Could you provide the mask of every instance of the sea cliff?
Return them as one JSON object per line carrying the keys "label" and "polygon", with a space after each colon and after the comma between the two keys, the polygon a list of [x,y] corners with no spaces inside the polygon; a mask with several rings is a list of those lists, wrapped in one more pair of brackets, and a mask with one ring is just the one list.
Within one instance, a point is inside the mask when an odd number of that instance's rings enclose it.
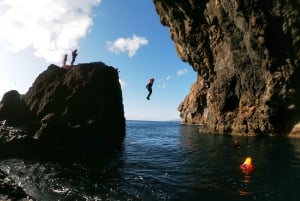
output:
{"label": "sea cliff", "polygon": [[300,55],[300,2],[296,0],[285,1],[281,0],[273,0],[269,1],[261,0],[189,0],[183,1],[175,0],[153,0],[162,24],[169,27],[171,38],[174,42],[179,57],[184,61],[189,63],[197,75],[197,79],[191,87],[190,92],[178,108],[183,123],[190,124],[201,124],[203,132],[208,132],[247,135],[279,135],[300,136],[296,125],[300,120],[299,109],[300,105],[300,73],[299,69]]}
{"label": "sea cliff", "polygon": [[30,156],[40,154],[56,153],[60,155],[82,153],[97,154],[108,151],[112,151],[120,147],[125,136],[125,121],[122,97],[122,93],[119,81],[118,70],[101,62],[81,64],[66,69],[55,65],[51,65],[43,72],[38,76],[26,94],[20,95],[17,91],[13,90],[6,93],[0,103],[0,120],[2,120],[0,127],[0,156]]}

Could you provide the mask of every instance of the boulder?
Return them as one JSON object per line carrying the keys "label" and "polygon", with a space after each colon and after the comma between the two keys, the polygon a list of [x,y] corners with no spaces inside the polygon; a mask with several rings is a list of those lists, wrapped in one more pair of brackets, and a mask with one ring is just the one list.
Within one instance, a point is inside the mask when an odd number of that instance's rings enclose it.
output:
{"label": "boulder", "polygon": [[6,92],[3,96],[2,100],[0,103],[0,121],[1,121],[5,120],[5,124],[9,126],[18,126],[23,125],[27,123],[32,120],[33,120],[33,114],[32,114],[19,93],[15,90],[13,90]]}
{"label": "boulder", "polygon": [[[125,135],[125,120],[123,106],[122,93],[117,69],[100,62],[93,62],[95,63],[80,64],[67,69],[62,68],[55,65],[51,65],[43,72],[38,76],[26,94],[20,96],[16,91],[10,92],[10,96],[4,96],[5,99],[0,102],[3,106],[0,112],[2,119],[12,122],[20,122],[18,129],[27,134],[21,136],[19,132],[11,132],[17,127],[11,127],[3,125],[0,137],[0,141],[3,145],[0,149],[0,153],[7,153],[7,150],[17,150],[20,146],[19,153],[22,154],[27,147],[28,150],[37,149],[37,153],[79,153],[87,152],[89,153],[105,151],[113,151],[121,146]],[[22,110],[16,110],[22,118],[16,115],[8,115],[8,108],[14,108],[19,105],[22,105]],[[26,121],[21,119],[30,113],[30,121]],[[14,101],[10,102],[7,97],[13,98]],[[16,143],[18,146],[11,146]],[[16,136],[14,138],[6,136]]]}
{"label": "boulder", "polygon": [[26,193],[21,187],[17,185],[15,181],[11,178],[3,171],[0,168],[0,200],[3,201],[19,200],[26,201],[35,201],[35,199],[27,194]]}

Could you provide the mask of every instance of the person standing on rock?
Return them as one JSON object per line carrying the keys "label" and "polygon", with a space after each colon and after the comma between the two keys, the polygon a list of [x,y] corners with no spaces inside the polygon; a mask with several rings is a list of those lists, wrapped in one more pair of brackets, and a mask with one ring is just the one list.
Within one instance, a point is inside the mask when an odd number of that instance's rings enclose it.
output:
{"label": "person standing on rock", "polygon": [[73,65],[78,54],[77,51],[77,49],[76,49],[72,51],[72,58],[71,65]]}
{"label": "person standing on rock", "polygon": [[68,55],[66,54],[65,54],[63,59],[63,63],[62,67],[65,68],[66,68],[67,59]]}
{"label": "person standing on rock", "polygon": [[149,79],[149,81],[146,86],[147,90],[148,90],[148,94],[146,98],[148,99],[146,100],[150,100],[150,97],[152,93],[152,87],[154,82],[154,78],[150,78],[152,79]]}

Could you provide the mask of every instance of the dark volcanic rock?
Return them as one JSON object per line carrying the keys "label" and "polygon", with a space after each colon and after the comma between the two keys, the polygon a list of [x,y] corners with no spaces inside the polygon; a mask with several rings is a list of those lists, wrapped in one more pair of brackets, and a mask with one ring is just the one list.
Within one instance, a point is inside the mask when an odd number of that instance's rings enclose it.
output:
{"label": "dark volcanic rock", "polygon": [[0,157],[10,157],[19,156],[26,157],[30,156],[35,153],[36,143],[36,142],[32,137],[32,136],[27,134],[29,133],[25,131],[25,128],[20,128],[12,127],[1,124],[0,125]]}
{"label": "dark volcanic rock", "polygon": [[0,104],[0,121],[5,119],[5,124],[9,126],[18,126],[23,125],[27,123],[32,120],[33,120],[33,115],[29,110],[23,99],[22,99],[20,94],[15,90],[11,90],[11,91],[5,93]]}
{"label": "dark volcanic rock", "polygon": [[[11,144],[16,144],[25,149],[27,144],[28,149],[37,148],[38,152],[66,153],[83,152],[88,152],[114,150],[121,146],[125,133],[125,121],[122,98],[122,93],[119,81],[118,72],[115,68],[107,66],[103,63],[97,62],[98,63],[81,64],[74,66],[67,70],[54,65],[50,65],[47,70],[39,75],[29,90],[20,100],[15,97],[21,97],[16,94],[14,98],[20,102],[25,104],[30,114],[34,114],[30,122],[22,126],[22,131],[26,131],[27,135],[14,134],[8,127],[2,126],[1,129],[0,142],[4,145],[0,149],[0,153],[6,152],[8,148],[17,147]],[[27,142],[22,144],[23,140]]]}
{"label": "dark volcanic rock", "polygon": [[197,73],[197,80],[193,85],[189,94],[178,108],[184,123],[191,124],[204,124],[209,131],[221,133],[276,135],[288,135],[294,126],[300,119],[299,111],[300,103],[300,73],[299,69],[300,55],[300,0],[273,0],[269,1],[263,0],[203,0],[199,1],[193,0],[180,1],[168,0],[153,0],[163,25],[170,27],[170,34],[175,44],[179,57],[190,64]]}
{"label": "dark volcanic rock", "polygon": [[25,193],[25,191],[19,186],[4,172],[0,169],[0,200],[3,201],[24,200],[22,201],[34,201],[35,199]]}

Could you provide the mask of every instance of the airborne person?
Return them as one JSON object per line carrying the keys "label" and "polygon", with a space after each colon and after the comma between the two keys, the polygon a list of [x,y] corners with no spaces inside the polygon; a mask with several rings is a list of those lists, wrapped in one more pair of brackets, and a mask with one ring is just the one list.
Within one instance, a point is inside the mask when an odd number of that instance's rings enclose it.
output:
{"label": "airborne person", "polygon": [[149,81],[146,86],[147,90],[148,90],[148,94],[146,98],[149,100],[150,100],[150,97],[152,93],[152,87],[154,82],[154,78],[150,78],[152,79],[149,79]]}

